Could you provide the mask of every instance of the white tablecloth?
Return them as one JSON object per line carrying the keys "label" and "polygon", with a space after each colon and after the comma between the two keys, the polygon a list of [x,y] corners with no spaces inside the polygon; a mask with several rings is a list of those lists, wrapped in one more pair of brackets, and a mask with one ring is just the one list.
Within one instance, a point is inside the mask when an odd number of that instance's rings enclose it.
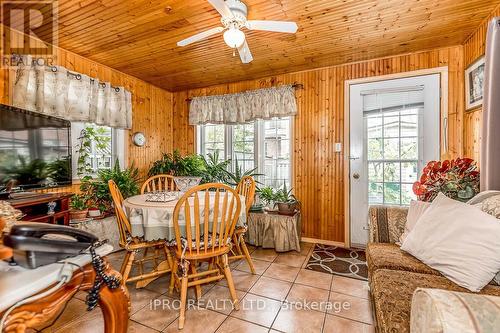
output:
{"label": "white tablecloth", "polygon": [[[173,222],[173,213],[178,200],[163,202],[150,202],[146,201],[146,194],[131,197],[124,200],[123,205],[130,222],[133,236],[142,237],[146,240],[151,241],[161,239],[171,241],[175,241],[175,234]],[[245,197],[240,195],[241,207],[239,218],[237,222],[237,226],[244,226],[246,222],[246,218]],[[186,237],[185,227],[184,208],[180,210],[179,221],[182,236]],[[201,215],[204,211],[204,206],[205,196],[204,192],[199,192],[199,200]],[[193,208],[194,197],[189,198],[191,210],[191,223],[192,235],[194,235]],[[213,209],[210,209],[209,221],[210,223],[209,228],[211,231],[211,225],[213,221]],[[214,206],[215,193],[210,193],[210,205]],[[220,194],[219,204],[221,208],[225,194]],[[233,194],[229,193],[228,200],[228,210],[232,195]],[[203,224],[204,218],[200,215],[200,220]]]}

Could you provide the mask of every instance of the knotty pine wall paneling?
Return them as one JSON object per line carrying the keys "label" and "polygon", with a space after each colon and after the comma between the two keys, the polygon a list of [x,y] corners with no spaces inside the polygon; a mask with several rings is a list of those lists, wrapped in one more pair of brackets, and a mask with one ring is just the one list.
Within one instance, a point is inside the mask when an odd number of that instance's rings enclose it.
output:
{"label": "knotty pine wall paneling", "polygon": [[232,93],[284,84],[302,83],[305,87],[296,91],[298,114],[293,122],[292,170],[295,193],[302,202],[303,212],[302,235],[306,237],[344,243],[344,181],[345,171],[343,166],[344,158],[343,153],[336,153],[333,146],[337,142],[343,142],[344,114],[344,84],[346,80],[392,74],[417,70],[447,66],[449,78],[448,85],[449,151],[446,156],[454,157],[462,155],[463,77],[463,46],[456,46],[423,52],[343,65],[328,67],[320,69],[286,74],[263,78],[188,90],[174,93],[173,97],[174,129],[174,147],[185,153],[195,152],[195,128],[188,125],[188,103],[185,99],[197,96]]}
{"label": "knotty pine wall paneling", "polygon": [[[464,155],[474,159],[479,162],[479,158],[481,134],[482,107],[481,106],[472,110],[466,110],[464,118]],[[486,44],[486,36],[489,23],[492,18],[500,16],[500,4],[465,42],[464,45],[464,63],[466,68],[473,63],[479,58],[485,54]]]}

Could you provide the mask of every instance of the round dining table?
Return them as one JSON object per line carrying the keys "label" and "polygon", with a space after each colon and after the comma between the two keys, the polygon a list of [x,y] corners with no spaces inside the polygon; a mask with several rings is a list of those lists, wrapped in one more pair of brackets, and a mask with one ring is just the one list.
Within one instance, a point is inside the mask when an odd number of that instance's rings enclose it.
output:
{"label": "round dining table", "polygon": [[[162,239],[171,242],[175,242],[175,233],[173,221],[174,208],[182,195],[178,192],[165,202],[148,201],[148,194],[143,194],[130,197],[124,200],[123,207],[131,225],[131,236],[142,237],[147,241],[152,241]],[[246,222],[246,215],[245,200],[244,196],[240,195],[241,207],[239,216],[236,226],[241,227],[245,226]],[[179,215],[179,224],[182,236],[186,237],[185,226],[184,209],[181,209]],[[199,197],[200,211],[204,212],[204,193],[199,191]],[[210,204],[214,206],[215,196],[215,192],[210,194]],[[192,212],[194,198],[190,196],[189,200]],[[221,208],[224,196],[221,192],[219,202]],[[211,207],[209,220],[211,224],[213,220],[211,214],[213,211],[213,207]],[[195,223],[191,223],[192,229]],[[195,214],[190,214],[192,218]],[[230,197],[233,194],[229,193]]]}

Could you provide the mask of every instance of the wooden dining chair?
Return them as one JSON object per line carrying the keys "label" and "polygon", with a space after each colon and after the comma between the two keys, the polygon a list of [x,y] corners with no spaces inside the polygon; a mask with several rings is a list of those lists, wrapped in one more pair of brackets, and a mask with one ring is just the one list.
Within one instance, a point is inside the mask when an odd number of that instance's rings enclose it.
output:
{"label": "wooden dining chair", "polygon": [[[173,260],[170,252],[164,240],[151,241],[147,241],[139,237],[132,236],[131,231],[131,226],[123,207],[123,197],[117,185],[113,180],[109,180],[108,183],[114,206],[119,232],[119,244],[126,252],[120,271],[124,283],[131,282],[136,282],[136,288],[141,288],[146,286],[161,275],[171,273],[173,264]],[[144,273],[144,264],[150,261],[154,263],[152,271]],[[138,265],[139,274],[134,276],[130,276],[133,265]],[[142,257],[135,259],[140,250],[144,251]],[[161,251],[165,256],[166,261],[161,258]],[[153,254],[149,255],[147,250],[152,250]]]}
{"label": "wooden dining chair", "polygon": [[[175,285],[180,286],[180,314],[178,324],[179,329],[184,328],[187,291],[188,287],[195,287],[197,300],[201,297],[201,285],[226,278],[234,308],[239,309],[238,301],[230,269],[228,263],[228,255],[232,246],[231,241],[237,221],[240,215],[241,205],[241,200],[236,191],[227,185],[216,183],[210,183],[194,187],[186,192],[179,200],[174,209],[173,220],[176,239],[176,246],[175,255],[176,265],[174,265],[170,288],[171,294]],[[197,264],[202,261],[209,262],[208,270],[197,272]],[[181,230],[186,230],[182,234]]]}
{"label": "wooden dining chair", "polygon": [[[247,230],[247,226],[243,227],[236,228],[233,238],[234,247],[231,251],[232,255],[228,257],[231,260],[238,260],[244,258],[247,262],[252,274],[256,274],[253,262],[245,242],[244,237]],[[253,204],[256,186],[256,183],[253,177],[249,176],[244,176],[238,184],[236,189],[237,193],[245,197],[246,215],[248,220],[249,209]]]}
{"label": "wooden dining chair", "polygon": [[145,181],[141,188],[141,194],[158,191],[175,191],[176,189],[175,181],[173,176],[164,174],[159,174],[161,175],[156,175],[149,178]]}

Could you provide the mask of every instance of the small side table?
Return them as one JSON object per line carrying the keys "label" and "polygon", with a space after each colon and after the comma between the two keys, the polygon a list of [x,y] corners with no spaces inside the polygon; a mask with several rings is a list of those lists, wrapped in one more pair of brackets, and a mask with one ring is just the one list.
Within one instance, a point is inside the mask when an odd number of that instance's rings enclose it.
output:
{"label": "small side table", "polygon": [[300,252],[301,222],[300,212],[298,212],[292,216],[282,215],[264,212],[250,212],[247,221],[248,229],[245,235],[246,242],[255,246],[260,246],[264,248],[273,248],[278,252],[284,252],[294,250]]}

